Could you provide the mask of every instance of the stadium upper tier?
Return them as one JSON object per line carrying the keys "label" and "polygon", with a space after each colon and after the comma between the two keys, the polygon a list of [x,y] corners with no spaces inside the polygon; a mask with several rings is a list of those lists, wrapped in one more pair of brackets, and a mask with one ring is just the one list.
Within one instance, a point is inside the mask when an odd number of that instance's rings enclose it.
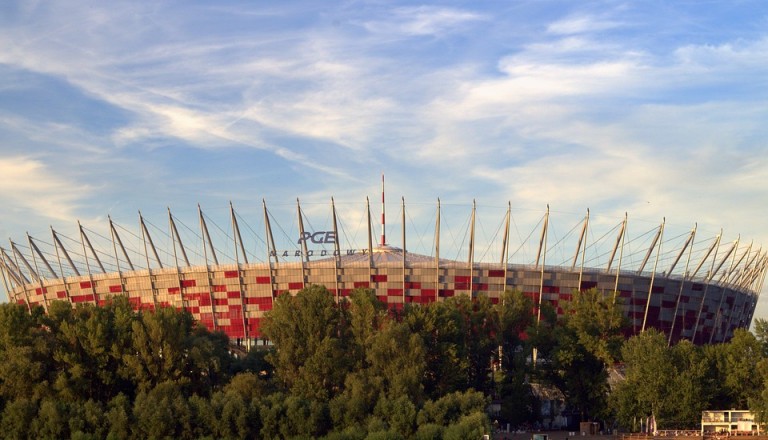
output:
{"label": "stadium upper tier", "polygon": [[[496,303],[504,289],[518,289],[533,299],[537,311],[545,302],[553,306],[559,315],[577,292],[593,287],[619,301],[634,333],[653,327],[666,333],[671,343],[685,338],[699,344],[728,341],[736,328],[748,328],[765,278],[768,256],[751,243],[722,240],[722,232],[702,238],[696,227],[673,233],[664,221],[630,235],[627,216],[614,222],[590,220],[589,212],[575,220],[569,229],[555,228],[552,213],[513,212],[511,207],[446,206],[400,205],[394,243],[387,242],[383,208],[378,241],[369,205],[346,204],[340,212],[333,200],[328,209],[316,204],[305,211],[297,201],[295,208],[282,205],[274,212],[293,219],[285,229],[265,204],[246,219],[231,206],[223,228],[198,207],[196,227],[188,227],[168,210],[167,228],[156,227],[139,214],[138,230],[131,231],[108,219],[103,230],[87,228],[79,223],[75,234],[66,235],[51,228],[50,240],[28,237],[0,250],[0,272],[11,302],[47,308],[52,300],[102,304],[114,295],[126,295],[137,310],[167,306],[188,309],[199,322],[213,330],[223,330],[230,338],[250,343],[260,338],[259,323],[279,293],[294,293],[311,284],[323,284],[340,300],[356,288],[370,288],[393,309],[407,303],[428,303],[459,295],[484,296]],[[520,222],[536,225],[521,235]]]}

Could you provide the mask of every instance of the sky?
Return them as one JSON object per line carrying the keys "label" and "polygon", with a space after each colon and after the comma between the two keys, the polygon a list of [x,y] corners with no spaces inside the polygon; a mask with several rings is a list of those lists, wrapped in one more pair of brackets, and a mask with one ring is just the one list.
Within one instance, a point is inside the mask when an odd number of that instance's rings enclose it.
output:
{"label": "sky", "polygon": [[[405,1],[84,1],[6,1],[0,2],[0,235],[23,243],[26,234],[50,238],[50,226],[73,234],[78,221],[102,231],[108,215],[118,223],[136,225],[139,209],[161,226],[168,209],[193,226],[198,207],[226,218],[230,201],[244,218],[258,217],[263,199],[272,207],[322,206],[379,199],[381,172],[386,173],[388,211],[395,217],[401,197],[426,213],[440,200],[458,206],[512,207],[532,229],[549,204],[553,217],[579,218],[588,207],[596,222],[619,223],[625,214],[641,231],[663,222],[682,231],[696,224],[704,238],[724,230],[722,239],[768,247],[768,7],[764,0],[595,1],[527,0],[415,2]],[[768,295],[760,301],[756,317],[768,317]]]}

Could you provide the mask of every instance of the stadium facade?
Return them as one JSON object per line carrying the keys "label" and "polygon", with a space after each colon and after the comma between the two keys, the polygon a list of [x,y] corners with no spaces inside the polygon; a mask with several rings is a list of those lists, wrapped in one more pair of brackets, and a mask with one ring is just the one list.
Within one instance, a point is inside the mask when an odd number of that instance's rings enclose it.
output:
{"label": "stadium facade", "polygon": [[[176,219],[168,209],[168,228],[163,234],[167,247],[156,246],[151,233],[153,226],[139,214],[139,233],[131,232],[108,219],[108,229],[103,234],[78,224],[78,239],[51,230],[51,242],[27,236],[25,242],[10,242],[9,248],[0,248],[0,270],[10,302],[47,308],[52,301],[103,304],[115,295],[126,295],[137,311],[166,306],[186,309],[208,329],[223,331],[234,341],[250,344],[260,341],[260,322],[278,294],[294,293],[311,284],[325,285],[339,301],[356,288],[369,288],[393,309],[408,303],[425,304],[460,295],[487,297],[495,304],[506,289],[517,289],[534,300],[536,315],[546,301],[562,316],[567,303],[580,291],[595,288],[619,301],[634,334],[653,327],[667,334],[671,344],[683,338],[701,344],[729,341],[735,329],[749,327],[765,277],[768,257],[754,245],[722,241],[722,233],[701,240],[696,227],[674,237],[665,237],[664,221],[634,238],[629,237],[626,214],[596,241],[588,242],[592,232],[589,211],[555,245],[548,207],[526,240],[512,240],[513,229],[519,231],[509,204],[499,212],[496,235],[482,238],[478,232],[478,210],[475,204],[461,208],[469,213],[461,231],[461,243],[451,249],[466,258],[447,259],[446,220],[439,200],[430,218],[432,243],[426,253],[409,252],[406,239],[406,204],[401,203],[398,247],[388,244],[382,195],[381,235],[375,240],[370,205],[351,210],[360,217],[360,234],[351,234],[340,219],[332,199],[325,228],[309,228],[309,218],[297,200],[295,221],[288,232],[279,226],[264,202],[260,215],[263,228],[246,227],[252,241],[261,247],[244,242],[240,225],[245,220],[230,206],[227,230],[217,228],[228,243],[215,245],[208,223],[212,222],[198,206],[199,228],[181,228],[191,238],[185,243]],[[556,247],[568,242],[570,256],[560,264],[551,264]],[[527,261],[514,261],[525,242],[533,244]],[[280,231],[286,239],[276,245],[273,231]],[[235,252],[220,262],[223,247]],[[362,246],[349,236],[362,236]],[[588,252],[601,257],[587,259]],[[193,239],[198,246],[187,246]],[[482,247],[482,258],[476,257]]]}

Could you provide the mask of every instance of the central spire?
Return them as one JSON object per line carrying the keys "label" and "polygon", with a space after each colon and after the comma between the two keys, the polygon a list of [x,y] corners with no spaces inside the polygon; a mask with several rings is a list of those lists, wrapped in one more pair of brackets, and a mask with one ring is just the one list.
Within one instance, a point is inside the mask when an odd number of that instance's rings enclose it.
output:
{"label": "central spire", "polygon": [[386,244],[386,239],[385,202],[385,183],[384,174],[382,171],[381,186],[381,204],[382,202],[381,209],[381,239],[380,246],[385,248]]}

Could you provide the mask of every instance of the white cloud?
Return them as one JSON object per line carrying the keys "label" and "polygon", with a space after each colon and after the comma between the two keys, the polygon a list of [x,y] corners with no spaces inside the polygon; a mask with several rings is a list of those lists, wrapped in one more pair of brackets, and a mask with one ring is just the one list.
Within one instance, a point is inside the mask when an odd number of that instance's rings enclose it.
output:
{"label": "white cloud", "polygon": [[381,20],[366,21],[362,24],[369,32],[394,36],[438,36],[456,29],[466,23],[486,19],[483,15],[459,9],[430,6],[420,6],[416,7],[404,7],[393,10],[388,20]]}
{"label": "white cloud", "polygon": [[58,174],[58,170],[47,165],[41,161],[30,157],[17,156],[13,157],[0,157],[0,199],[5,207],[13,207],[3,211],[4,223],[12,222],[16,223],[29,216],[61,221],[73,221],[76,217],[77,206],[80,201],[88,197],[91,191],[89,186],[76,183]]}
{"label": "white cloud", "polygon": [[596,17],[588,15],[577,15],[570,16],[552,23],[547,26],[547,33],[557,35],[568,35],[590,33],[612,29],[621,26],[621,24],[611,20],[606,20]]}

